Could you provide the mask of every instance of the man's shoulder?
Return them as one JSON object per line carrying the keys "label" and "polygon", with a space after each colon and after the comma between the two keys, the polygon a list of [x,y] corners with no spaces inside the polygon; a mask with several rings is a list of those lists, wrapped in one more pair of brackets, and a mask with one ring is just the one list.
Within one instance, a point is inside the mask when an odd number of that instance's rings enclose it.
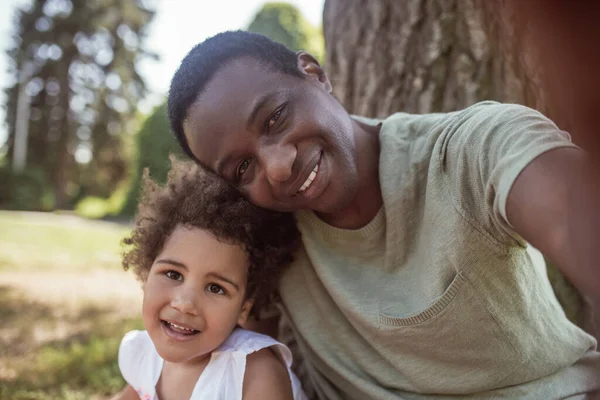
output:
{"label": "man's shoulder", "polygon": [[381,120],[380,141],[381,154],[380,163],[380,174],[383,182],[395,182],[394,185],[402,185],[397,180],[401,176],[404,182],[410,182],[405,174],[413,174],[415,179],[430,179],[434,176],[429,173],[433,155],[442,154],[448,138],[457,130],[478,130],[482,124],[489,124],[490,116],[499,121],[503,118],[499,114],[511,114],[501,111],[516,106],[506,105],[492,101],[483,101],[460,110],[449,112],[415,114],[403,112],[395,113],[386,118]]}
{"label": "man's shoulder", "polygon": [[489,124],[500,124],[513,118],[517,115],[524,115],[538,112],[521,105],[500,103],[493,101],[482,101],[457,111],[434,113],[424,113],[420,114],[401,112],[394,113],[383,119],[373,119],[361,117],[355,117],[366,123],[381,123],[380,139],[382,144],[382,149],[388,148],[398,150],[397,147],[416,146],[422,150],[431,149],[427,144],[431,144],[441,137],[444,131],[450,131],[461,126],[466,128]]}
{"label": "man's shoulder", "polygon": [[449,123],[458,117],[463,116],[476,116],[480,114],[486,114],[490,112],[496,112],[513,107],[519,107],[526,108],[526,107],[513,104],[506,104],[493,101],[481,101],[470,106],[452,111],[442,112],[415,113],[403,112],[398,112],[391,114],[387,117],[379,120],[360,117],[363,121],[376,121],[380,122],[384,125],[394,125],[397,127],[404,127],[414,125],[418,127],[427,127],[433,124],[438,124],[445,121]]}

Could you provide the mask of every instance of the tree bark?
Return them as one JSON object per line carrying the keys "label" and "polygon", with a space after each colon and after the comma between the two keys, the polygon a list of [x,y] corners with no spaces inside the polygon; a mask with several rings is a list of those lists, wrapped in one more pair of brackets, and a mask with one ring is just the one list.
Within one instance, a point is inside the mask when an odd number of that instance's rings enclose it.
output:
{"label": "tree bark", "polygon": [[[326,50],[325,68],[333,85],[333,93],[350,113],[371,117],[384,117],[399,111],[414,113],[443,112],[458,110],[482,100],[491,100],[523,104],[544,111],[544,107],[525,68],[496,40],[492,40],[497,24],[491,24],[495,10],[484,0],[325,0],[323,19]],[[549,265],[549,275],[556,294],[568,315],[575,322],[582,323],[581,299],[576,291],[555,267]],[[509,29],[503,29],[503,35],[513,34]]]}
{"label": "tree bark", "polygon": [[381,117],[397,111],[417,113],[450,111],[462,108],[484,99],[514,102],[520,98],[521,86],[505,59],[495,59],[484,30],[482,13],[473,0],[347,0],[326,0],[324,10],[324,33],[327,52],[325,66],[334,86],[334,94],[350,112],[366,116]]}
{"label": "tree bark", "polygon": [[57,122],[59,137],[56,144],[56,167],[54,173],[54,182],[56,202],[56,209],[64,209],[67,205],[67,187],[69,176],[69,170],[72,166],[73,156],[70,148],[71,142],[71,127],[69,121],[70,107],[69,66],[67,61],[63,61],[60,68],[57,68],[58,74],[58,80],[60,87],[58,106],[62,110],[62,114]]}

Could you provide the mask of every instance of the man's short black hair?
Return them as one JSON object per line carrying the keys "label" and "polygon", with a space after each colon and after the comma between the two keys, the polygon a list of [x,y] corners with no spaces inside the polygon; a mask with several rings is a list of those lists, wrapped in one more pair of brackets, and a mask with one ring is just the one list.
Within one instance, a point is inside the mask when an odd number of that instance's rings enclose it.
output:
{"label": "man's short black hair", "polygon": [[296,54],[285,46],[262,35],[245,31],[226,31],[209,38],[194,47],[186,56],[172,79],[168,99],[168,114],[172,131],[184,152],[194,160],[198,161],[192,153],[183,131],[183,122],[187,117],[189,109],[203,91],[206,85],[218,70],[229,62],[242,57],[253,57],[265,67],[298,77],[303,76],[298,67]]}

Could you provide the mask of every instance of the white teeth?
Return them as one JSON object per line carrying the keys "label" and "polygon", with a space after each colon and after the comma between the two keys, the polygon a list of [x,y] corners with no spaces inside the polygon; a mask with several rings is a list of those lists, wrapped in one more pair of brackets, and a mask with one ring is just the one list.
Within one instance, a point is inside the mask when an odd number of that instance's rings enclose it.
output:
{"label": "white teeth", "polygon": [[319,169],[319,165],[317,164],[311,172],[306,180],[301,187],[298,192],[302,192],[309,188],[316,176]]}
{"label": "white teeth", "polygon": [[168,322],[170,323],[168,324],[174,327],[182,330],[193,331],[195,330],[187,328]]}

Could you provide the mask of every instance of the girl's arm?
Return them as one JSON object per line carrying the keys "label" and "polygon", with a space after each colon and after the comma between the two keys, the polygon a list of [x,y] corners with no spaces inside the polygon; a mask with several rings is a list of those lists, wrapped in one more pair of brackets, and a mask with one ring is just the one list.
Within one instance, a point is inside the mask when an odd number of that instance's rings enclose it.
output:
{"label": "girl's arm", "polygon": [[291,382],[287,369],[282,362],[270,349],[266,348],[251,354],[247,358],[247,363],[243,385],[243,400],[293,400],[293,396]]}
{"label": "girl's arm", "polygon": [[133,388],[129,385],[127,385],[124,390],[110,399],[111,400],[139,400],[139,396]]}

